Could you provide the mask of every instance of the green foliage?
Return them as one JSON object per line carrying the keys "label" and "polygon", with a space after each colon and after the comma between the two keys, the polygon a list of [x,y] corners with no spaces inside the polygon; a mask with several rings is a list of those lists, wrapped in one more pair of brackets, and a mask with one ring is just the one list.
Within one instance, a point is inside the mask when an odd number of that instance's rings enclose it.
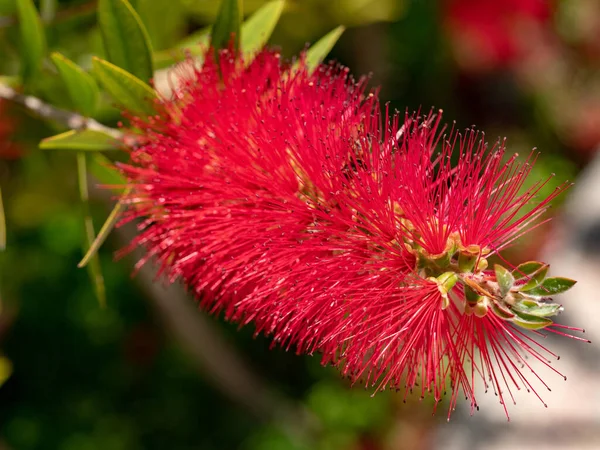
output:
{"label": "green foliage", "polygon": [[94,57],[92,63],[94,76],[111,96],[115,102],[127,110],[144,115],[152,115],[156,113],[154,101],[156,98],[156,92],[149,86],[141,80],[125,70],[105,60]]}
{"label": "green foliage", "polygon": [[40,15],[43,22],[51,22],[55,17],[58,5],[58,0],[40,0]]}
{"label": "green foliage", "polygon": [[99,93],[98,86],[93,78],[76,64],[64,56],[59,53],[55,52],[51,54],[51,58],[57,69],[69,93],[71,102],[76,110],[87,116],[91,116],[95,114]]}
{"label": "green foliage", "polygon": [[46,40],[44,31],[41,20],[32,0],[16,0],[17,4],[17,8],[20,25],[21,48],[22,60],[22,76],[24,80],[31,81],[40,71],[42,60],[46,51]]}
{"label": "green foliage", "polygon": [[234,49],[240,49],[240,34],[241,20],[243,15],[242,0],[221,0],[221,4],[217,18],[212,28],[211,40],[210,42],[216,53],[217,58],[219,49],[228,48],[233,38],[233,45]]}
{"label": "green foliage", "polygon": [[388,408],[390,400],[389,393],[381,393],[375,396],[363,390],[349,390],[336,382],[322,381],[313,388],[308,397],[308,404],[313,413],[317,415],[323,424],[332,430],[341,431],[357,435],[361,431],[377,428],[386,422],[385,412]]}
{"label": "green foliage", "polygon": [[97,257],[97,252],[104,243],[120,218],[123,209],[123,205],[121,202],[117,202],[103,225],[98,233],[98,235],[89,240],[89,247],[82,260],[78,264],[79,268],[85,267]]}
{"label": "green foliage", "polygon": [[552,278],[547,278],[540,284],[536,287],[525,292],[528,296],[535,296],[544,297],[551,296],[565,292],[575,285],[576,281],[572,279],[560,277],[550,277]]}
{"label": "green foliage", "polygon": [[496,279],[500,288],[500,293],[503,297],[507,295],[510,290],[513,286],[515,280],[512,274],[507,269],[500,265],[495,264],[494,268]]}
{"label": "green foliage", "polygon": [[212,26],[208,26],[197,31],[191,34],[184,39],[177,43],[176,48],[190,51],[194,55],[202,55],[205,50],[209,46],[211,37]]}
{"label": "green foliage", "polygon": [[90,157],[89,168],[92,174],[104,185],[112,189],[118,193],[122,192],[126,183],[125,179],[113,166],[109,159],[98,153],[95,153]]}
{"label": "green foliage", "polygon": [[528,278],[545,267],[546,265],[545,263],[537,261],[527,261],[529,262],[522,263],[517,266],[513,272],[513,275],[516,281],[526,277]]}
{"label": "green foliage", "polygon": [[339,26],[328,33],[309,48],[306,54],[306,64],[310,71],[314,70],[325,58],[330,52],[345,30],[344,26]]}
{"label": "green foliage", "polygon": [[0,251],[4,250],[6,247],[6,222],[3,202],[2,199],[2,192],[0,188]]}
{"label": "green foliage", "polygon": [[[77,154],[77,166],[79,190],[82,204],[84,220],[84,252],[90,249],[96,238],[94,230],[89,201],[88,182],[86,156],[82,151]],[[106,291],[98,254],[95,253],[89,258],[88,271],[98,301],[101,307],[106,307]]]}
{"label": "green foliage", "polygon": [[176,44],[175,48],[159,52],[155,52],[153,58],[155,67],[158,69],[166,68],[184,59],[187,54],[194,56],[200,61],[201,61],[207,48],[208,48],[211,36],[211,31],[212,27],[206,27],[193,33]]}
{"label": "green foliage", "polygon": [[527,329],[536,330],[545,328],[553,323],[550,319],[536,315],[526,313],[516,309],[512,311],[514,311],[516,317],[512,318],[512,322],[523,328]]}
{"label": "green foliage", "polygon": [[541,317],[551,317],[557,315],[561,310],[561,305],[557,304],[549,304],[545,303],[539,304],[534,301],[522,301],[513,305],[513,309],[517,311],[536,316]]}
{"label": "green foliage", "polygon": [[521,291],[527,291],[539,285],[545,278],[549,268],[549,265],[543,263],[535,262],[530,262],[518,266],[515,272],[515,278],[517,278],[516,274],[520,275],[523,273],[527,275],[527,282],[522,286],[520,288]]}
{"label": "green foliage", "polygon": [[268,41],[278,22],[285,5],[285,0],[275,0],[267,3],[248,18],[243,24],[241,28],[241,36],[240,49],[247,62],[252,61],[252,55],[259,51]]}
{"label": "green foliage", "polygon": [[89,130],[72,130],[42,140],[39,145],[41,149],[48,150],[68,150],[92,152],[111,150],[115,150],[121,147],[120,142],[113,137],[101,131]]}
{"label": "green foliage", "polygon": [[152,48],[148,34],[139,16],[127,0],[98,0],[98,19],[106,53],[110,62],[144,81],[148,81],[153,77],[152,54]]}
{"label": "green foliage", "polygon": [[[253,13],[242,25],[240,29],[240,50],[245,56],[246,63],[251,62],[254,54],[267,43],[283,11],[285,4],[285,0],[273,0],[268,2]],[[173,49],[153,53],[154,63],[157,68],[164,68],[174,63],[179,59],[183,59],[184,55],[180,50],[184,50],[200,60],[203,56],[204,52],[211,43],[213,26],[208,26],[193,33],[177,43]],[[230,44],[228,39],[225,45]]]}
{"label": "green foliage", "polygon": [[186,10],[183,8],[181,0],[159,1],[153,0],[130,0],[131,4],[138,14],[148,33],[153,49],[160,50],[171,47],[184,37],[187,31],[186,15]]}
{"label": "green foliage", "polygon": [[[88,250],[81,261],[79,262],[78,267],[82,268],[94,263],[97,258],[97,253],[108,237],[119,219],[124,207],[121,202],[117,202],[108,216],[96,237],[90,241]],[[116,192],[122,192],[125,187],[126,181],[111,165],[110,161],[100,154],[92,154],[90,171],[97,177],[99,181],[108,187],[116,188]]]}

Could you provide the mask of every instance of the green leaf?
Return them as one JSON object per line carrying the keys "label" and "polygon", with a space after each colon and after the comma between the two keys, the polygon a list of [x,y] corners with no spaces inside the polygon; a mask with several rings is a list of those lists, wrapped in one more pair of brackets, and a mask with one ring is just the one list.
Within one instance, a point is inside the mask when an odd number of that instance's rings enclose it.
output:
{"label": "green leaf", "polygon": [[339,26],[331,31],[310,47],[306,53],[306,65],[311,73],[325,58],[331,51],[335,44],[341,36],[345,29],[343,26]]}
{"label": "green leaf", "polygon": [[210,42],[212,26],[210,26],[201,29],[191,34],[177,44],[175,48],[190,50],[194,55],[196,50],[198,54],[202,54],[206,47],[208,47]]}
{"label": "green leaf", "polygon": [[560,304],[539,304],[535,302],[525,300],[520,302],[515,303],[512,308],[517,311],[532,315],[539,317],[550,317],[555,315],[559,313],[562,307]]}
{"label": "green leaf", "polygon": [[524,292],[534,288],[540,284],[544,279],[548,271],[549,267],[550,266],[546,264],[542,264],[542,265],[528,275],[526,283],[518,287],[518,290]]}
{"label": "green leaf", "polygon": [[94,153],[90,155],[89,164],[89,171],[104,185],[111,187],[113,191],[118,193],[122,192],[128,181],[123,177],[119,171],[115,169],[112,162],[102,154],[98,153]]}
{"label": "green leaf", "polygon": [[41,67],[42,60],[46,51],[46,40],[42,23],[37,10],[32,0],[17,0],[17,10],[20,27],[21,44],[20,55],[22,59],[22,75],[25,80],[29,80],[37,75]]}
{"label": "green leaf", "polygon": [[[77,154],[78,177],[80,194],[82,202],[83,208],[85,236],[84,255],[91,248],[96,238],[92,221],[89,203],[89,194],[88,190],[86,154],[81,152]],[[98,255],[94,253],[89,260],[88,271],[99,303],[102,308],[106,305],[106,297],[104,281]]]}
{"label": "green leaf", "polygon": [[0,83],[8,86],[12,88],[19,88],[22,84],[19,76],[14,76],[0,75]]}
{"label": "green leaf", "polygon": [[241,28],[241,37],[240,48],[245,59],[245,63],[248,64],[252,61],[254,54],[262,49],[268,41],[274,29],[278,22],[285,5],[285,0],[275,0],[267,3],[260,8],[245,21]]}
{"label": "green leaf", "polygon": [[96,78],[117,103],[128,110],[135,113],[147,115],[154,115],[156,111],[154,102],[157,97],[156,92],[148,85],[130,73],[116,66],[105,60],[95,57],[92,59],[93,73]]}
{"label": "green leaf", "polygon": [[79,262],[78,267],[81,268],[87,266],[93,259],[118,221],[124,208],[123,204],[119,201],[112,210],[96,237],[90,245],[88,250],[82,260]]}
{"label": "green leaf", "polygon": [[54,20],[56,13],[58,0],[40,0],[40,15],[44,23],[48,23]]}
{"label": "green leaf", "polygon": [[550,319],[529,314],[513,309],[513,311],[516,315],[512,320],[512,322],[524,328],[534,330],[541,329],[553,323]]}
{"label": "green leaf", "polygon": [[93,77],[87,73],[76,64],[61,54],[56,52],[51,54],[51,58],[66,86],[72,103],[76,110],[87,116],[92,116],[95,111],[99,93],[99,89]]}
{"label": "green leaf", "polygon": [[6,246],[6,223],[4,209],[2,199],[1,187],[0,189],[0,251],[1,251],[5,250]]}
{"label": "green leaf", "polygon": [[0,355],[0,387],[9,379],[13,372],[13,365],[11,361],[6,357],[4,355]]}
{"label": "green leaf", "polygon": [[109,135],[100,131],[92,130],[72,130],[42,140],[39,145],[40,148],[46,150],[66,150],[89,151],[93,152],[119,149],[120,141]]}
{"label": "green leaf", "polygon": [[515,280],[513,276],[508,269],[500,265],[496,264],[494,267],[496,278],[496,280],[498,283],[502,297],[505,297],[513,286]]}
{"label": "green leaf", "polygon": [[481,295],[474,290],[470,286],[466,285],[464,285],[464,292],[465,298],[467,302],[470,306],[474,306],[475,305],[480,301],[481,297]]}
{"label": "green leaf", "polygon": [[151,44],[146,30],[139,16],[127,0],[98,0],[98,20],[108,60],[117,66],[127,71],[142,80],[149,81],[153,76],[152,53]]}
{"label": "green leaf", "polygon": [[187,11],[180,0],[170,1],[144,0],[129,0],[132,6],[138,14],[147,31],[154,49],[164,49],[174,45],[181,38],[185,35],[187,26]]}
{"label": "green leaf", "polygon": [[176,47],[165,51],[155,52],[153,57],[155,68],[160,69],[170,66],[185,59],[188,54],[197,58],[198,58],[198,64],[201,64],[203,59],[204,53],[209,46],[211,27],[207,27],[196,32],[187,37],[176,45]]}
{"label": "green leaf", "polygon": [[546,279],[538,286],[533,289],[528,290],[523,294],[532,296],[547,297],[562,293],[568,290],[576,284],[576,281],[572,279],[560,277],[553,277]]}
{"label": "green leaf", "polygon": [[490,304],[492,311],[499,317],[506,320],[515,318],[515,314],[514,314],[503,305],[500,304],[494,301],[493,300]]}
{"label": "green leaf", "polygon": [[240,49],[240,32],[242,13],[242,0],[222,0],[215,22],[212,29],[211,42],[211,46],[214,48],[217,58],[219,49],[228,48],[233,37],[233,45],[235,49]]}
{"label": "green leaf", "polygon": [[513,275],[516,280],[526,277],[532,274],[545,265],[543,262],[534,261],[530,261],[521,264],[513,271]]}

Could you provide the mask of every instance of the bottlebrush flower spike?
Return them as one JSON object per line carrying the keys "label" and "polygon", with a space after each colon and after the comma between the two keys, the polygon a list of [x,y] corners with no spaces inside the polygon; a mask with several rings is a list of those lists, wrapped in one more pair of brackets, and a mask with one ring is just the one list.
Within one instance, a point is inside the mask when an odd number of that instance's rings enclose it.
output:
{"label": "bottlebrush flower spike", "polygon": [[503,399],[503,391],[530,384],[520,369],[528,356],[545,362],[548,352],[518,327],[562,333],[563,327],[548,319],[561,309],[548,298],[571,287],[573,280],[546,277],[548,266],[538,262],[488,269],[488,260],[528,229],[565,185],[538,203],[531,202],[543,183],[523,189],[534,156],[520,164],[515,157],[505,160],[503,142],[489,150],[475,131],[443,133],[440,114],[382,117],[376,95],[365,92],[365,81],[353,82],[345,68],[322,65],[311,75],[302,62],[292,67],[282,62],[279,54],[264,49],[249,66],[224,50],[217,65],[209,52],[201,69],[188,62],[173,98],[163,101],[165,115],[150,119],[134,119],[135,129],[143,131],[144,143],[131,151],[131,164],[121,166],[131,188],[122,200],[129,205],[125,221],[140,219],[139,234],[131,245],[146,248],[148,259],[154,258],[170,281],[182,278],[206,310],[244,325],[253,323],[257,332],[271,335],[275,344],[296,348],[299,353],[321,352],[324,363],[336,364],[344,375],[378,389],[403,387],[407,392],[418,386],[422,395],[431,394],[437,402],[450,389],[450,411],[461,392],[475,409],[474,377],[482,376]]}

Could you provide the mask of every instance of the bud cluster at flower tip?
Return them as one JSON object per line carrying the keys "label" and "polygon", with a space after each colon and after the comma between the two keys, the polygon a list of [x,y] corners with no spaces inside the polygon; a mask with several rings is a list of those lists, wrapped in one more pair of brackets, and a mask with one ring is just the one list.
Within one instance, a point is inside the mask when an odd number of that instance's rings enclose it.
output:
{"label": "bud cluster at flower tip", "polygon": [[274,343],[308,354],[321,353],[323,364],[333,364],[353,381],[377,388],[417,389],[439,402],[450,384],[450,411],[454,408],[460,390],[476,408],[474,378],[481,377],[501,397],[521,385],[535,391],[518,367],[529,367],[528,356],[546,364],[554,354],[524,334],[518,327],[566,335],[575,329],[551,322],[561,308],[549,298],[573,286],[574,280],[547,277],[548,265],[533,261],[508,269],[490,262],[500,251],[528,230],[565,186],[534,203],[533,199],[545,182],[524,186],[535,156],[520,164],[515,157],[506,159],[502,142],[491,148],[475,130],[444,135],[440,112],[424,115],[382,113],[376,95],[365,93],[365,83],[350,80],[347,69],[321,65],[312,73],[301,59],[292,76],[277,52],[264,50],[248,65],[224,53],[217,63],[209,52],[201,69],[192,64],[172,99],[164,100],[164,115],[150,121],[140,118],[133,123],[146,140],[131,151],[131,162],[121,167],[130,184],[123,200],[128,207],[124,221],[140,220],[139,234],[130,245],[145,248],[148,259],[154,258],[170,281],[181,278],[210,313],[223,312],[226,318],[271,336]]}
{"label": "bud cluster at flower tip", "polygon": [[[405,238],[405,247],[416,256],[416,271],[423,277],[437,284],[442,298],[442,309],[446,309],[452,301],[461,313],[481,318],[493,313],[500,319],[509,321],[526,329],[539,329],[547,327],[554,322],[549,318],[556,315],[564,308],[559,304],[553,303],[551,296],[565,292],[575,284],[575,280],[561,277],[546,278],[549,266],[541,262],[533,261],[519,265],[511,271],[498,264],[494,264],[494,270],[488,270],[488,256],[492,253],[490,249],[476,245],[462,246],[459,233],[453,231],[448,239],[444,253],[431,255],[417,244],[412,238]],[[404,227],[412,228],[405,219]]]}

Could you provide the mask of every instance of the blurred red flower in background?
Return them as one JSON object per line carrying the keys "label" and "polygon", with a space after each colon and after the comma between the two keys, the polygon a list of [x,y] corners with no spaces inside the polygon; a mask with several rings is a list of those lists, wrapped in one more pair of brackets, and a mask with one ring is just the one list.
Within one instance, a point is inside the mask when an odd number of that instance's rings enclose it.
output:
{"label": "blurred red flower in background", "polygon": [[23,154],[23,149],[16,143],[11,140],[18,124],[17,120],[14,117],[10,115],[9,104],[0,98],[0,159],[6,159],[11,160],[20,158]]}
{"label": "blurred red flower in background", "polygon": [[445,0],[443,8],[444,14],[444,21],[450,33],[457,58],[462,67],[471,71],[483,71],[508,66],[522,58],[531,39],[543,35],[552,15],[550,0]]}

